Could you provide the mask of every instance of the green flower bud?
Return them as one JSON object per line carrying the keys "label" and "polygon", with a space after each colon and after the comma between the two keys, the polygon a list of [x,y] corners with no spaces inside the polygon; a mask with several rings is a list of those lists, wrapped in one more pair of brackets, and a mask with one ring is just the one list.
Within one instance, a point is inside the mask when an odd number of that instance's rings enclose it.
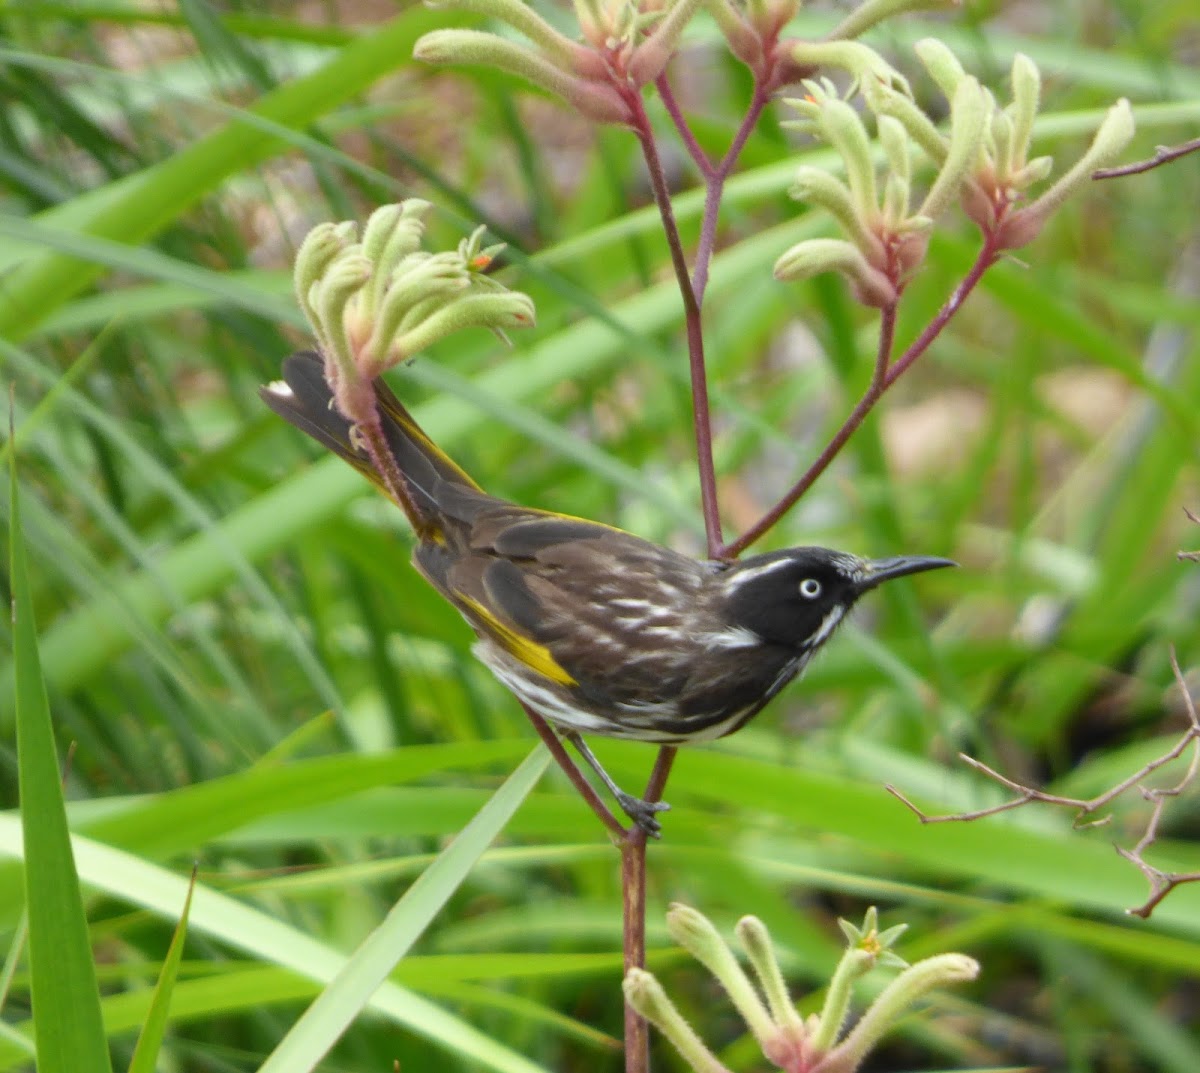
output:
{"label": "green flower bud", "polygon": [[864,97],[868,105],[877,116],[894,118],[902,125],[909,136],[934,163],[939,165],[944,161],[947,151],[946,140],[925,113],[908,97],[883,84],[863,86]]}
{"label": "green flower bud", "polygon": [[568,67],[575,63],[579,54],[587,50],[561,33],[539,15],[531,6],[518,0],[427,0],[427,6],[468,11],[501,21],[512,27],[536,44],[557,66]]}
{"label": "green flower bud", "polygon": [[1013,96],[1012,103],[1008,111],[1013,125],[1012,139],[1013,143],[1013,170],[1023,167],[1027,159],[1034,123],[1040,103],[1040,73],[1032,59],[1018,52],[1012,61],[1011,80]]}
{"label": "green flower bud", "polygon": [[883,225],[889,231],[898,231],[903,225],[907,216],[912,187],[907,179],[895,174],[890,174],[885,178],[882,209],[881,213]]}
{"label": "green flower bud", "polygon": [[505,291],[501,293],[470,294],[452,301],[426,318],[410,331],[398,337],[393,348],[394,353],[402,357],[417,353],[450,334],[469,327],[483,327],[498,333],[510,328],[529,327],[535,323],[535,313],[532,300],[522,293]]}
{"label": "green flower bud", "polygon": [[431,207],[429,202],[414,197],[396,204],[383,206],[374,212],[364,227],[362,245],[364,254],[374,265],[371,282],[364,297],[367,311],[373,314],[379,308],[385,289],[389,287],[398,264],[419,249],[424,232],[424,217]]}
{"label": "green flower bud", "polygon": [[920,998],[935,988],[976,979],[980,966],[975,960],[964,955],[952,953],[935,956],[916,963],[905,970],[888,985],[857,1023],[843,1042],[832,1051],[821,1065],[822,1073],[852,1073],[880,1040]]}
{"label": "green flower bud", "polygon": [[698,1073],[731,1073],[710,1051],[673,1004],[655,977],[644,970],[633,967],[627,974],[622,987],[628,1004],[645,1019],[656,1026],[673,1044],[690,1067]]}
{"label": "green flower bud", "polygon": [[627,67],[627,73],[633,84],[640,87],[654,81],[662,72],[676,51],[683,31],[702,0],[676,0],[648,39],[638,45]]}
{"label": "green flower bud", "polygon": [[988,151],[993,163],[993,169],[998,181],[1004,184],[1014,171],[1014,133],[1012,119],[1003,110],[991,113],[990,124],[990,137],[988,145]]}
{"label": "green flower bud", "polygon": [[877,137],[891,173],[905,180],[911,179],[910,143],[903,124],[892,116],[882,115],[877,118]]}
{"label": "green flower bud", "polygon": [[1000,239],[1004,249],[1020,249],[1037,237],[1049,216],[1061,206],[1065,200],[1089,182],[1092,172],[1112,160],[1131,141],[1135,128],[1133,114],[1128,101],[1122,98],[1108,110],[1089,148],[1076,164],[1035,201],[1025,208],[1014,213],[1005,221]]}
{"label": "green flower bud", "polygon": [[922,63],[947,100],[953,99],[959,83],[966,73],[958,59],[943,42],[935,38],[925,38],[915,44],[914,50]]}
{"label": "green flower bud", "polygon": [[857,7],[826,37],[830,40],[843,40],[855,38],[880,22],[899,14],[920,10],[926,10],[958,5],[959,0],[866,0]]}
{"label": "green flower bud", "polygon": [[790,43],[790,56],[794,62],[801,65],[830,66],[845,70],[850,73],[855,82],[865,89],[872,82],[880,83],[911,97],[911,88],[903,75],[889,64],[874,50],[859,42],[843,41],[809,42],[795,41]]}
{"label": "green flower bud", "polygon": [[613,86],[580,78],[524,46],[488,33],[464,29],[443,29],[426,34],[417,41],[413,53],[415,59],[425,62],[490,66],[516,75],[555,94],[597,122],[625,124],[631,121],[630,109]]}
{"label": "green flower bud", "polygon": [[364,325],[353,317],[353,299],[370,279],[372,267],[356,244],[342,251],[329,265],[321,277],[309,291],[310,306],[315,312],[314,328],[320,328],[316,333],[321,341],[327,364],[332,360],[338,386],[355,378],[355,356],[365,334]]}
{"label": "green flower bud", "polygon": [[977,165],[988,115],[985,96],[977,80],[969,76],[960,80],[951,103],[951,126],[946,157],[919,211],[919,215],[935,219],[952,200],[958,197],[968,177]]}
{"label": "green flower bud", "polygon": [[797,171],[795,180],[788,192],[792,198],[812,203],[827,210],[871,262],[881,262],[884,256],[884,249],[877,235],[857,213],[848,188],[836,178],[823,169],[803,165]]}
{"label": "green flower bud", "polygon": [[1048,177],[1053,169],[1053,157],[1043,156],[1034,159],[1018,171],[1013,174],[1012,179],[1013,185],[1020,189],[1027,189]]}
{"label": "green flower bud", "polygon": [[828,271],[837,271],[844,275],[850,283],[857,299],[864,304],[880,308],[888,306],[896,300],[897,294],[894,284],[884,273],[870,265],[858,247],[846,241],[833,239],[812,239],[798,243],[780,256],[774,267],[774,276],[781,281],[801,280]]}
{"label": "green flower bud", "polygon": [[878,209],[875,169],[868,135],[856,110],[844,101],[834,98],[822,102],[819,120],[823,134],[843,159],[849,186],[856,213],[865,221],[872,220]]}
{"label": "green flower bud", "polygon": [[735,933],[745,950],[765,995],[772,1019],[786,1035],[798,1043],[803,1040],[805,1033],[804,1024],[791,999],[766,926],[758,917],[745,916],[736,924]]}
{"label": "green flower bud", "polygon": [[709,920],[697,911],[677,903],[671,906],[667,916],[668,930],[672,937],[703,965],[722,985],[761,1046],[769,1045],[779,1033],[747,976],[724,941]]}
{"label": "green flower bud", "polygon": [[322,223],[310,230],[300,245],[295,258],[293,277],[298,303],[320,341],[322,331],[316,309],[312,303],[311,294],[313,287],[335,258],[355,240],[355,225],[348,221],[339,224]]}

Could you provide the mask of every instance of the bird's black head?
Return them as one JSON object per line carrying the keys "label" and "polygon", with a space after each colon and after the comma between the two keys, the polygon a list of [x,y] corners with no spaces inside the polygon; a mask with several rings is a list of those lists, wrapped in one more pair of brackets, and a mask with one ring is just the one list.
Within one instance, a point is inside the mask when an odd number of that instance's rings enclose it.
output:
{"label": "bird's black head", "polygon": [[917,572],[957,565],[950,560],[936,557],[910,556],[871,560],[820,547],[800,547],[753,557],[734,564],[723,575],[724,610],[731,622],[768,642],[803,650],[818,647],[825,642],[860,596],[885,581]]}

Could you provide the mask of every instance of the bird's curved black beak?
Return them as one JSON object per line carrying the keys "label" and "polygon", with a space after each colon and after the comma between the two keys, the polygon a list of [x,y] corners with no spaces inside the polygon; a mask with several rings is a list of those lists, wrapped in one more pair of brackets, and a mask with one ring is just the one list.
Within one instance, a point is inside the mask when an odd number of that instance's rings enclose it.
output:
{"label": "bird's curved black beak", "polygon": [[956,562],[942,557],[924,556],[900,556],[866,561],[858,584],[858,591],[865,592],[886,581],[911,574],[941,568],[958,566]]}

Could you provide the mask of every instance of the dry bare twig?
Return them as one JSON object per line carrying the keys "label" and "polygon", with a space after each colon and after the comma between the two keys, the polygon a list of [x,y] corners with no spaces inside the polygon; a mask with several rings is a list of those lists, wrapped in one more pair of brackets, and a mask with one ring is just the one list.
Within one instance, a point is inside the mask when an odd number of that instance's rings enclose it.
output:
{"label": "dry bare twig", "polygon": [[1127,165],[1096,170],[1092,174],[1093,180],[1100,180],[1123,177],[1143,173],[1175,160],[1200,149],[1200,137],[1176,146],[1157,146],[1153,157]]}
{"label": "dry bare twig", "polygon": [[[1136,867],[1150,883],[1151,894],[1143,904],[1127,909],[1128,913],[1146,919],[1166,896],[1178,886],[1200,881],[1200,872],[1166,872],[1146,861],[1145,853],[1156,841],[1160,821],[1168,801],[1181,795],[1191,786],[1200,770],[1200,716],[1172,647],[1171,662],[1175,679],[1181,691],[1189,721],[1187,730],[1170,750],[1096,797],[1082,800],[1053,794],[1018,783],[978,760],[965,754],[959,754],[963,762],[1012,792],[1015,796],[996,805],[972,811],[930,816],[890,783],[885,789],[913,812],[922,824],[967,822],[1019,808],[1034,802],[1076,809],[1075,828],[1080,829],[1105,825],[1112,817],[1090,818],[1135,786],[1144,800],[1153,804],[1151,814],[1143,835],[1132,849],[1114,846],[1117,853]],[[1181,756],[1193,746],[1188,769],[1174,786],[1155,788],[1142,785],[1143,780]]]}
{"label": "dry bare twig", "polygon": [[[1200,551],[1181,551],[1177,552],[1177,559],[1187,561],[1196,562],[1200,562]],[[1200,525],[1200,517],[1185,507],[1184,512],[1188,519],[1194,523]]]}

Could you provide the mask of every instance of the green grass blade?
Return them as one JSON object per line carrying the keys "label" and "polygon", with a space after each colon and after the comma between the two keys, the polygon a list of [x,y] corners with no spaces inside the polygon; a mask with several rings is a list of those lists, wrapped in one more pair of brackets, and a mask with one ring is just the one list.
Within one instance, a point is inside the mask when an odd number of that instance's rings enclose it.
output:
{"label": "green grass blade", "polygon": [[10,454],[10,560],[14,638],[14,684],[22,835],[26,846],[25,893],[29,917],[29,959],[39,1069],[44,1073],[111,1073],[85,913],[69,837],[53,728],[41,669],[25,551],[20,528],[16,452]]}
{"label": "green grass blade", "polygon": [[264,1063],[258,1073],[307,1073],[315,1067],[347,1028],[395,966],[434,919],[514,813],[546,768],[549,756],[541,746],[530,755],[429,868],[419,878],[367,939]]}
{"label": "green grass blade", "polygon": [[[191,933],[203,934],[268,963],[283,967],[322,983],[330,983],[346,963],[345,956],[329,945],[280,920],[275,913],[264,912],[201,885],[196,890],[189,919]],[[544,1069],[431,1002],[388,981],[370,997],[370,1010],[478,1066],[504,1073],[545,1073]],[[166,869],[87,838],[77,835],[73,842],[81,879],[90,887],[169,920],[176,919],[180,903],[186,895],[187,883]],[[19,825],[13,816],[0,813],[0,855],[18,857],[23,853]],[[0,1040],[0,1071],[21,1068],[28,1057],[18,1044]],[[76,1066],[73,1073],[89,1073],[87,1067]]]}
{"label": "green grass blade", "polygon": [[159,1054],[166,1031],[171,1001],[182,958],[192,897],[195,887],[196,872],[194,867],[191,880],[178,924],[176,928],[131,1060],[128,1073],[155,1073]]}

